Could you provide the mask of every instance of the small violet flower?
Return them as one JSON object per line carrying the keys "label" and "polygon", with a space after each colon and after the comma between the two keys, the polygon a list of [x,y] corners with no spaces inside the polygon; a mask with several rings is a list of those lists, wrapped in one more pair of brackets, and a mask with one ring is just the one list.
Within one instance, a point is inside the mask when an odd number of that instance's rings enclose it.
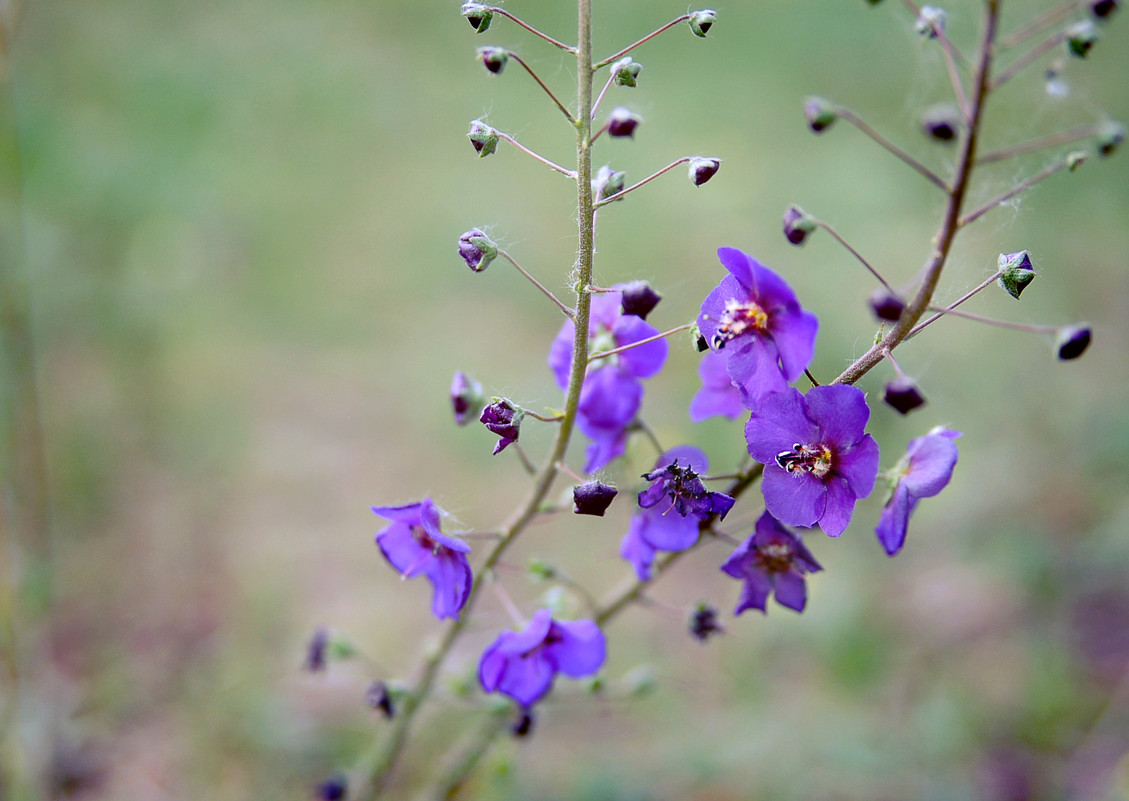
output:
{"label": "small violet flower", "polygon": [[466,555],[471,549],[466,543],[443,534],[440,529],[440,515],[442,511],[429,497],[420,502],[396,507],[371,507],[374,513],[394,522],[377,533],[375,540],[388,562],[407,579],[423,573],[434,586],[432,609],[437,618],[457,618],[470,592],[472,576]]}
{"label": "small violet flower", "polygon": [[707,491],[698,476],[708,470],[708,459],[698,448],[686,445],[673,448],[660,456],[653,471],[643,475],[652,485],[637,495],[640,509],[632,519],[627,533],[621,543],[621,556],[632,563],[640,580],[650,580],[651,566],[657,551],[681,551],[692,546],[698,539],[700,522],[713,514],[723,519],[736,501],[723,493]]}
{"label": "small violet flower", "polygon": [[798,536],[780,524],[769,512],[765,511],[758,520],[753,534],[745,540],[721,567],[722,572],[746,582],[734,613],[738,615],[752,607],[767,613],[766,605],[769,595],[774,593],[777,603],[800,613],[806,605],[806,586],[804,575],[823,570]]}
{"label": "small violet flower", "polygon": [[713,350],[727,353],[726,371],[741,389],[745,405],[752,409],[765,395],[785,389],[787,383],[799,377],[811,362],[818,325],[817,316],[802,309],[794,293],[780,276],[740,250],[722,247],[717,254],[729,273],[706,298],[697,321],[699,328]]}
{"label": "small violet flower", "polygon": [[791,388],[764,398],[745,427],[749,453],[764,466],[762,485],[767,511],[786,525],[811,526],[818,524],[830,536],[839,536],[849,524],[856,501],[868,495],[874,486],[879,464],[879,449],[873,438],[864,432],[869,416],[869,409],[863,392],[852,385],[831,385],[812,388],[806,396]]}
{"label": "small violet flower", "polygon": [[881,514],[876,533],[888,555],[893,556],[903,547],[909,519],[921,498],[936,496],[949,483],[958,458],[958,452],[954,441],[962,433],[937,426],[925,435],[910,442],[905,455],[888,474],[892,491]]}
{"label": "small violet flower", "polygon": [[479,419],[490,432],[500,437],[493,450],[493,455],[497,455],[509,445],[517,441],[520,433],[520,427],[525,415],[525,411],[505,398],[494,398],[491,403],[484,408]]}
{"label": "small violet flower", "polygon": [[606,648],[604,635],[592,620],[554,621],[548,608],[538,611],[522,631],[504,631],[484,652],[479,665],[479,681],[485,692],[500,692],[510,696],[527,709],[548,693],[558,673],[574,678],[591,675],[598,671],[605,659]]}
{"label": "small violet flower", "polygon": [[743,415],[745,411],[740,390],[726,371],[727,356],[723,353],[715,351],[707,351],[701,358],[698,370],[702,386],[692,400],[689,409],[690,419],[694,422],[699,422],[713,416],[723,416],[734,419]]}
{"label": "small violet flower", "polygon": [[[624,453],[628,430],[641,404],[643,391],[640,379],[650,378],[660,371],[667,357],[668,342],[659,339],[599,360],[589,365],[582,389],[578,410],[578,428],[593,441],[588,450],[585,471],[592,473]],[[659,334],[658,330],[637,316],[622,313],[620,291],[612,291],[593,296],[589,324],[590,352],[597,353],[621,347]],[[561,389],[567,389],[572,355],[574,323],[567,319],[551,347],[548,362]]]}

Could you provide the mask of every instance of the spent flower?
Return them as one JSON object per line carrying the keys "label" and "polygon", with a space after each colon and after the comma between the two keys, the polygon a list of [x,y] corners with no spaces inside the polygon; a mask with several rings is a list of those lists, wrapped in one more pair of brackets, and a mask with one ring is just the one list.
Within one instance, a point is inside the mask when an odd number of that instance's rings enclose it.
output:
{"label": "spent flower", "polygon": [[950,481],[958,458],[957,448],[954,441],[961,433],[938,426],[923,436],[911,441],[904,456],[886,475],[891,487],[891,493],[882,511],[876,533],[887,554],[892,556],[899,552],[904,544],[909,519],[921,498],[936,496]]}
{"label": "spent flower", "polygon": [[493,455],[497,455],[509,445],[517,441],[520,433],[520,427],[525,415],[524,410],[505,398],[492,398],[492,402],[483,409],[480,420],[488,430],[500,437],[493,450]]}

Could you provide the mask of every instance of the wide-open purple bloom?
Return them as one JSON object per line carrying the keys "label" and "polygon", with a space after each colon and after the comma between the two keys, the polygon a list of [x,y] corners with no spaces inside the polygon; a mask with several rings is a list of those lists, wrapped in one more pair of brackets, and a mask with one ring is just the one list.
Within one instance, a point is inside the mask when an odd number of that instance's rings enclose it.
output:
{"label": "wide-open purple bloom", "polygon": [[767,396],[753,412],[746,426],[746,437],[749,453],[764,466],[762,485],[767,510],[786,525],[806,526],[818,524],[830,536],[839,536],[849,523],[857,500],[868,495],[874,486],[879,464],[879,451],[876,441],[864,430],[870,415],[864,393],[853,386],[833,385],[812,388],[806,396],[793,389]]}
{"label": "wide-open purple bloom", "polygon": [[[643,390],[640,379],[652,377],[660,371],[667,357],[668,343],[660,339],[599,360],[589,365],[582,388],[577,421],[579,429],[593,441],[587,453],[586,473],[597,470],[624,453],[628,427],[634,420],[642,400]],[[621,292],[599,293],[592,298],[589,331],[590,353],[596,353],[614,349],[657,335],[659,331],[635,315],[623,314],[621,306]],[[550,350],[549,363],[560,387],[567,390],[575,328],[570,319],[563,325]]]}
{"label": "wide-open purple bloom", "polygon": [[889,473],[893,484],[892,492],[881,514],[876,533],[888,555],[893,556],[903,547],[909,520],[920,498],[936,496],[949,482],[959,455],[954,441],[962,433],[937,426],[925,435],[910,442],[905,455]]}
{"label": "wide-open purple bloom", "polygon": [[723,352],[710,350],[702,354],[698,370],[702,386],[692,400],[689,409],[690,418],[694,422],[699,422],[710,417],[719,415],[734,419],[743,415],[746,411],[739,388],[733,381],[726,370],[727,355]]}
{"label": "wide-open purple bloom", "polygon": [[750,256],[735,248],[720,248],[717,254],[729,273],[703,302],[698,320],[699,329],[713,350],[727,353],[727,373],[741,388],[745,404],[753,409],[763,396],[785,389],[786,383],[799,378],[812,359],[818,323],[815,315],[802,309],[793,291],[780,276]]}
{"label": "wide-open purple bloom", "polygon": [[806,586],[804,575],[823,570],[798,536],[780,524],[769,512],[765,511],[758,520],[753,534],[743,542],[721,567],[722,572],[746,582],[734,613],[739,616],[746,609],[755,608],[765,612],[768,596],[774,592],[777,603],[799,612],[804,609],[806,602]]}
{"label": "wide-open purple bloom", "polygon": [[422,574],[430,580],[434,588],[432,610],[437,618],[457,618],[471,590],[472,576],[466,554],[472,549],[464,542],[447,536],[440,531],[440,516],[442,512],[429,497],[420,502],[396,507],[371,507],[374,513],[393,522],[376,534],[375,540],[386,559],[407,579]]}
{"label": "wide-open purple bloom", "polygon": [[700,522],[714,514],[723,519],[735,502],[729,495],[706,490],[699,476],[708,469],[708,461],[704,453],[691,445],[675,447],[660,456],[653,471],[643,475],[652,484],[638,495],[640,509],[632,519],[627,533],[621,543],[621,556],[631,562],[640,580],[648,580],[655,555],[659,550],[680,551],[690,547],[698,540]]}
{"label": "wide-open purple bloom", "polygon": [[606,650],[604,635],[592,620],[554,621],[548,608],[537,612],[527,626],[520,631],[504,631],[484,652],[479,665],[479,682],[486,692],[501,692],[513,698],[527,709],[548,693],[558,672],[575,679],[596,673],[604,662]]}

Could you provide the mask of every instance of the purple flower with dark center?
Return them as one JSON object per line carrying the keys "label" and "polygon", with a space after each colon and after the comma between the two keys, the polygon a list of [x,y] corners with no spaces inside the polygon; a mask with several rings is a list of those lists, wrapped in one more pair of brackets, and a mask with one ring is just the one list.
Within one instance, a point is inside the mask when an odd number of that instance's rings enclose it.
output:
{"label": "purple flower with dark center", "polygon": [[888,555],[893,556],[903,547],[909,519],[920,499],[937,495],[949,482],[959,455],[954,441],[962,433],[937,426],[925,435],[910,442],[905,455],[888,474],[893,489],[881,514],[876,533]]}
{"label": "purple flower with dark center", "polygon": [[753,534],[740,545],[721,567],[722,572],[746,582],[734,613],[738,616],[747,609],[755,608],[765,612],[769,595],[774,593],[777,603],[800,613],[806,605],[806,586],[804,575],[823,570],[798,536],[779,523],[769,512],[765,511],[758,520]]}
{"label": "purple flower with dark center", "polygon": [[722,247],[717,254],[729,273],[704,300],[697,323],[713,350],[727,353],[726,369],[730,376],[742,389],[744,402],[752,409],[763,396],[785,389],[787,383],[799,377],[811,362],[818,325],[817,316],[802,309],[794,293],[780,276],[740,250]]}
{"label": "purple flower with dark center", "polygon": [[574,678],[595,674],[604,662],[606,649],[604,635],[592,620],[554,621],[548,608],[537,612],[527,626],[521,631],[504,631],[484,652],[479,665],[479,682],[486,692],[500,692],[513,698],[527,709],[548,693],[558,673]]}
{"label": "purple flower with dark center", "polygon": [[387,560],[406,579],[422,574],[430,580],[434,588],[432,610],[437,618],[456,618],[467,599],[473,581],[466,555],[471,549],[465,542],[444,535],[440,529],[440,515],[442,511],[429,497],[420,502],[396,507],[371,507],[374,513],[394,522],[376,534],[375,540]]}
{"label": "purple flower with dark center", "polygon": [[698,539],[700,522],[714,514],[723,519],[735,502],[729,495],[706,490],[699,476],[709,468],[705,454],[693,446],[684,445],[669,450],[657,460],[655,470],[643,475],[652,485],[637,495],[640,509],[632,519],[627,533],[621,543],[621,556],[631,562],[640,580],[650,580],[652,562],[658,550],[681,551],[692,546]]}
{"label": "purple flower with dark center", "polygon": [[726,371],[727,354],[715,351],[707,351],[701,358],[698,370],[702,386],[692,400],[689,409],[690,419],[694,422],[699,422],[713,416],[723,416],[733,419],[743,415],[745,411],[740,390]]}
{"label": "purple flower with dark center", "polygon": [[500,437],[493,450],[493,455],[496,455],[519,438],[520,426],[524,418],[525,412],[506,398],[499,399],[495,398],[492,403],[488,405],[483,409],[480,420],[488,430]]}
{"label": "purple flower with dark center", "polygon": [[[598,470],[623,453],[626,445],[627,430],[634,420],[642,400],[643,390],[640,380],[654,376],[661,370],[668,354],[668,342],[659,339],[598,360],[589,365],[582,388],[577,421],[579,429],[593,441],[587,452],[586,473]],[[622,312],[620,291],[599,294],[593,297],[589,325],[590,353],[598,353],[611,350],[657,335],[659,331],[639,317]],[[561,389],[567,389],[575,328],[572,320],[567,320],[552,345],[548,362]]]}
{"label": "purple flower with dark center", "polygon": [[839,536],[849,524],[856,501],[868,495],[874,486],[879,464],[879,449],[873,438],[864,431],[870,414],[864,393],[852,385],[832,385],[812,388],[804,397],[795,388],[769,395],[752,414],[745,430],[749,453],[764,466],[762,485],[767,510],[784,524],[807,527],[817,524],[830,536]]}

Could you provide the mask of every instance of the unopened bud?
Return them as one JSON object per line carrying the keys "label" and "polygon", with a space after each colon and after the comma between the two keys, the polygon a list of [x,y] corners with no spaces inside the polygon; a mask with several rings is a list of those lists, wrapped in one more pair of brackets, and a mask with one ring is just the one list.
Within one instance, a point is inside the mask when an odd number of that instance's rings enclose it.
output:
{"label": "unopened bud", "polygon": [[689,626],[690,633],[698,640],[704,642],[712,635],[725,632],[718,620],[718,609],[704,602],[699,602],[690,615]]}
{"label": "unopened bud", "polygon": [[1087,153],[1083,151],[1071,151],[1065,158],[1066,164],[1069,171],[1074,171],[1085,162],[1088,157]]}
{"label": "unopened bud", "polygon": [[1100,19],[1105,19],[1114,13],[1118,8],[1120,4],[1120,0],[1096,0],[1090,3],[1090,11],[1093,16]]}
{"label": "unopened bud", "polygon": [[477,57],[492,74],[500,74],[504,69],[508,60],[508,53],[504,48],[488,46],[477,49]]}
{"label": "unopened bud", "polygon": [[1098,38],[1098,32],[1092,21],[1084,20],[1069,27],[1065,32],[1068,50],[1074,57],[1085,59]]}
{"label": "unopened bud", "polygon": [[597,201],[610,197],[622,191],[625,187],[626,173],[615,171],[608,165],[601,166],[592,180],[592,189]]}
{"label": "unopened bud", "polygon": [[689,161],[689,178],[695,186],[699,186],[710,180],[718,171],[720,167],[720,160],[713,158],[694,157]]}
{"label": "unopened bud", "polygon": [[630,57],[625,57],[611,65],[612,79],[614,84],[618,86],[636,87],[638,75],[642,69],[642,65],[635,61]]}
{"label": "unopened bud", "polygon": [[837,120],[837,114],[833,106],[822,98],[811,96],[805,99],[804,112],[810,129],[816,133],[821,133]]}
{"label": "unopened bud", "polygon": [[531,578],[538,581],[544,581],[551,580],[556,577],[557,573],[555,568],[540,558],[534,558],[529,561],[528,571]]}
{"label": "unopened bud", "polygon": [[479,228],[475,228],[462,234],[459,239],[458,246],[458,253],[464,260],[469,268],[475,272],[483,272],[498,255],[497,245]]}
{"label": "unopened bud", "polygon": [[518,710],[517,717],[511,727],[511,734],[516,738],[524,738],[530,735],[534,727],[535,718],[531,710],[524,707]]}
{"label": "unopened bud", "polygon": [[918,34],[931,39],[936,37],[944,31],[947,18],[947,14],[943,9],[933,6],[922,6],[915,24],[915,29]]}
{"label": "unopened bud", "polygon": [[1019,299],[1026,286],[1033,280],[1036,275],[1027,251],[1022,249],[1021,251],[1009,254],[1000,254],[998,258],[998,264],[1001,274],[997,282],[1014,298]]}
{"label": "unopened bud", "polygon": [[795,204],[788,207],[783,216],[783,231],[788,241],[793,245],[800,246],[805,242],[806,238],[816,227],[814,219]]}
{"label": "unopened bud", "polygon": [[366,703],[373,709],[379,710],[385,719],[392,719],[395,715],[395,704],[391,689],[384,681],[374,681],[366,691]]}
{"label": "unopened bud", "polygon": [[887,383],[884,392],[884,401],[900,413],[904,415],[926,403],[925,399],[914,383],[908,379],[898,378]]}
{"label": "unopened bud", "polygon": [[481,384],[471,378],[461,371],[457,371],[453,378],[450,393],[456,424],[463,427],[474,417],[478,415],[484,404]]}
{"label": "unopened bud", "polygon": [[641,121],[641,118],[634,114],[629,110],[622,107],[618,107],[612,111],[609,116],[607,130],[610,137],[632,137],[635,130]]}
{"label": "unopened bud", "polygon": [[921,118],[921,125],[924,132],[937,141],[950,142],[956,138],[961,126],[961,116],[956,106],[946,103],[932,106],[924,111]]}
{"label": "unopened bud", "polygon": [[696,352],[703,353],[709,350],[709,345],[707,340],[703,334],[700,331],[696,323],[692,325],[691,333],[694,340]]}
{"label": "unopened bud", "polygon": [[479,157],[486,157],[496,152],[498,141],[497,131],[480,120],[473,120],[467,135]]}
{"label": "unopened bud", "polygon": [[597,481],[591,481],[573,487],[574,509],[575,514],[591,515],[603,517],[618,492],[615,488]]}
{"label": "unopened bud", "polygon": [[490,27],[493,16],[493,11],[487,6],[480,3],[472,2],[465,2],[461,8],[461,13],[468,21],[478,34],[484,32]]}
{"label": "unopened bud", "polygon": [[643,319],[655,308],[662,298],[646,281],[638,280],[624,285],[621,289],[621,306],[623,313],[633,315]]}
{"label": "unopened bud", "polygon": [[716,20],[717,16],[716,12],[712,10],[700,10],[691,13],[689,20],[689,24],[694,34],[704,38]]}
{"label": "unopened bud", "polygon": [[883,288],[875,291],[870,297],[868,302],[875,316],[880,320],[888,322],[898,322],[905,308],[905,303],[900,297]]}
{"label": "unopened bud", "polygon": [[342,773],[337,773],[319,784],[315,787],[314,797],[316,801],[341,801],[346,798],[348,791],[348,783],[347,776]]}
{"label": "unopened bud", "polygon": [[1097,149],[1099,154],[1104,157],[1112,154],[1126,137],[1126,130],[1125,126],[1118,122],[1112,121],[1106,121],[1101,126],[1098,132],[1097,139]]}
{"label": "unopened bud", "polygon": [[1085,326],[1071,326],[1060,329],[1057,342],[1057,355],[1060,360],[1071,360],[1080,357],[1090,344],[1092,336],[1091,328]]}

